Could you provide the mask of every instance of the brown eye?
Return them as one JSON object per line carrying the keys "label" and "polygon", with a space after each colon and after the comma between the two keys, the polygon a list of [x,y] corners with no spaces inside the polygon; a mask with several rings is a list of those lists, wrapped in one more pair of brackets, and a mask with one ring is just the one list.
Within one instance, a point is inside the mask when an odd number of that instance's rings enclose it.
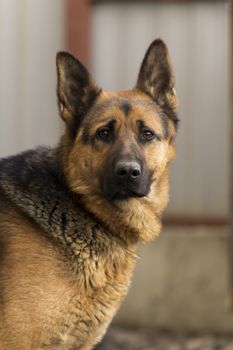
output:
{"label": "brown eye", "polygon": [[107,128],[102,128],[98,130],[97,133],[97,138],[103,141],[109,141],[111,138],[111,131]]}
{"label": "brown eye", "polygon": [[149,141],[155,138],[155,135],[153,131],[146,129],[147,130],[143,130],[142,135],[143,140],[145,141]]}

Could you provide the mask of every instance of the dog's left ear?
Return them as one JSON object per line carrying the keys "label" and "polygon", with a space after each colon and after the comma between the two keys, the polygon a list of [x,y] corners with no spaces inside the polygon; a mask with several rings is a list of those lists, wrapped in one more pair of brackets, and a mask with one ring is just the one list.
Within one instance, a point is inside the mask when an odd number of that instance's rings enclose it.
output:
{"label": "dog's left ear", "polygon": [[65,52],[59,52],[56,57],[58,81],[57,86],[57,92],[60,115],[72,132],[76,132],[84,117],[87,112],[91,107],[96,98],[102,89],[99,89],[82,63],[69,53]]}
{"label": "dog's left ear", "polygon": [[175,92],[174,85],[174,77],[167,48],[163,41],[159,39],[154,40],[147,51],[141,66],[136,87],[138,89],[144,92],[154,99],[161,107],[168,106],[174,110],[178,107],[178,99]]}

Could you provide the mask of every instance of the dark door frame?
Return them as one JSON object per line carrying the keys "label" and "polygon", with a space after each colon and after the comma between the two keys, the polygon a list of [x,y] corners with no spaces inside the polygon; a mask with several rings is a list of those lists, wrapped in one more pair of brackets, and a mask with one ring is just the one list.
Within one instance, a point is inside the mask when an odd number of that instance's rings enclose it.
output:
{"label": "dark door frame", "polygon": [[90,24],[91,4],[89,0],[65,0],[65,41],[66,49],[77,57],[88,67],[90,63]]}

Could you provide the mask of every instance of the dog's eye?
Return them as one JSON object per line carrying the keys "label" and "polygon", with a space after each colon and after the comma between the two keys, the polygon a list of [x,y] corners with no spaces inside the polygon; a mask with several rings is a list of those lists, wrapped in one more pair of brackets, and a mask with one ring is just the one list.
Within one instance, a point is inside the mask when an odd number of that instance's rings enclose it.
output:
{"label": "dog's eye", "polygon": [[143,140],[145,141],[149,141],[155,138],[155,136],[154,132],[148,129],[144,129],[146,130],[143,130],[142,135]]}
{"label": "dog's eye", "polygon": [[97,133],[97,138],[102,140],[105,141],[109,141],[111,137],[111,131],[107,128],[102,128],[98,130]]}

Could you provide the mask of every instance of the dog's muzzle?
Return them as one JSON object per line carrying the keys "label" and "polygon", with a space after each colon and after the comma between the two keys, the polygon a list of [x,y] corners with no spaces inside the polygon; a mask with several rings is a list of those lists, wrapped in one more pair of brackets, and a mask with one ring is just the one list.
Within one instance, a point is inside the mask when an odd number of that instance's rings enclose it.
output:
{"label": "dog's muzzle", "polygon": [[143,169],[143,165],[137,160],[133,160],[121,159],[116,162],[111,168],[107,175],[104,175],[102,179],[102,190],[105,196],[106,197],[111,200],[115,200],[126,199],[132,197],[142,197],[147,195],[149,191],[150,187],[150,180],[147,172]]}

